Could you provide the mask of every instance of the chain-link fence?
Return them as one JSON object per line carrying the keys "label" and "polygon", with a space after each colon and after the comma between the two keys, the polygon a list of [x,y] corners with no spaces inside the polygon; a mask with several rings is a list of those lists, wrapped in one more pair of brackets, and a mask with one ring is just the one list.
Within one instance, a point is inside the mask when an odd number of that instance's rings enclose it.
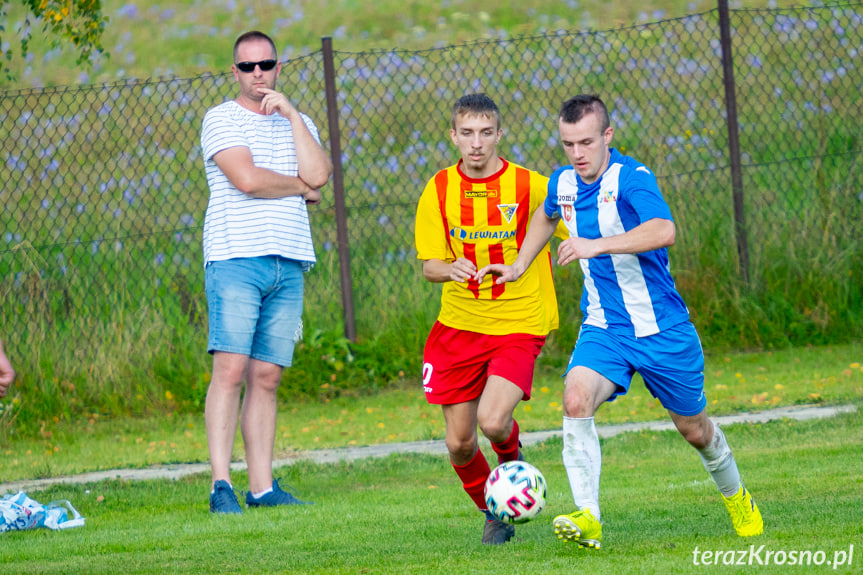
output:
{"label": "chain-link fence", "polygon": [[[353,302],[357,337],[367,338],[405,322],[432,322],[438,306],[436,288],[422,279],[413,246],[413,220],[420,191],[433,173],[458,159],[448,137],[450,106],[462,94],[479,90],[492,96],[501,108],[504,134],[500,149],[505,158],[547,174],[566,160],[558,143],[556,115],[562,101],[577,93],[597,93],[610,105],[616,147],[653,168],[678,224],[678,242],[671,252],[675,275],[701,329],[709,333],[711,319],[730,312],[728,291],[757,290],[785,274],[789,290],[801,289],[812,272],[847,278],[831,293],[812,293],[812,322],[829,324],[832,312],[823,305],[823,298],[859,298],[863,188],[859,118],[863,108],[863,5],[855,3],[811,9],[731,11],[730,17],[750,283],[741,285],[728,144],[729,139],[718,15],[716,11],[622,29],[484,41],[424,51],[335,52],[333,56],[347,239],[351,270],[350,298],[343,299],[333,185],[325,187],[323,204],[310,208],[319,262],[307,279],[306,322],[310,330],[344,332],[344,301]],[[168,325],[192,326],[195,346],[205,347],[206,320],[200,235],[208,194],[199,145],[200,122],[208,108],[238,93],[230,73],[192,78],[0,93],[0,219],[0,291],[4,340],[11,356],[34,352],[54,330],[80,333],[80,346],[97,346],[94,326],[141,321],[142,314],[154,314]],[[285,63],[278,87],[317,122],[325,148],[330,140],[323,51]],[[567,270],[556,270],[564,324],[576,325],[578,278]]]}

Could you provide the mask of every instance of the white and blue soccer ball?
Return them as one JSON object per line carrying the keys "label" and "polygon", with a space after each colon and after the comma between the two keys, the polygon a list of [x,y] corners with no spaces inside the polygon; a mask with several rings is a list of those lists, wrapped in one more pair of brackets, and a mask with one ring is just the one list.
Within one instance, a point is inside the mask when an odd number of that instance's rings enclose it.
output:
{"label": "white and blue soccer ball", "polygon": [[510,461],[502,464],[492,470],[485,484],[485,501],[490,512],[496,517],[502,521],[513,524],[524,523],[536,517],[546,505],[547,489],[546,481],[542,473],[534,465],[521,461]]}

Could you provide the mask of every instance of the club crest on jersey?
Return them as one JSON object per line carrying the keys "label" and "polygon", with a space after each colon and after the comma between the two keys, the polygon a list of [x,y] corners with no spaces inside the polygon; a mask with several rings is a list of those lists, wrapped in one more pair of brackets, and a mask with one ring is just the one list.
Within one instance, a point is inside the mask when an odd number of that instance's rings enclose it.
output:
{"label": "club crest on jersey", "polygon": [[511,223],[512,218],[515,214],[519,204],[518,203],[514,204],[500,204],[497,206],[502,215],[505,219],[507,223]]}
{"label": "club crest on jersey", "polygon": [[498,197],[498,191],[491,189],[484,189],[480,190],[464,190],[465,198],[494,198]]}
{"label": "club crest on jersey", "polygon": [[601,189],[597,198],[597,204],[600,205],[600,204],[616,202],[617,200],[617,190],[613,189]]}
{"label": "club crest on jersey", "polygon": [[568,222],[571,221],[573,212],[573,206],[568,204],[561,205],[561,209],[564,220]]}

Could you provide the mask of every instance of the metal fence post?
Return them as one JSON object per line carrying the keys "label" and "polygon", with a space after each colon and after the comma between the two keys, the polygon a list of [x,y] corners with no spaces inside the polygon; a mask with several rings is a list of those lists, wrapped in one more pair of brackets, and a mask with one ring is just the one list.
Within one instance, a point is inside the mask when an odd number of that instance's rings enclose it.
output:
{"label": "metal fence post", "polygon": [[337,244],[341,285],[345,337],[352,342],[356,342],[356,332],[349,245],[346,214],[344,185],[341,158],[340,136],[332,43],[332,37],[323,37],[322,39],[328,123],[333,171],[334,200],[337,229]]}
{"label": "metal fence post", "polygon": [[727,0],[718,0],[718,6],[726,107],[727,113],[728,139],[734,209],[735,229],[740,270],[744,284],[748,286],[750,281],[749,270],[749,260],[747,236],[745,220],[742,175],[739,141],[739,131],[734,80],[731,36],[728,4]]}

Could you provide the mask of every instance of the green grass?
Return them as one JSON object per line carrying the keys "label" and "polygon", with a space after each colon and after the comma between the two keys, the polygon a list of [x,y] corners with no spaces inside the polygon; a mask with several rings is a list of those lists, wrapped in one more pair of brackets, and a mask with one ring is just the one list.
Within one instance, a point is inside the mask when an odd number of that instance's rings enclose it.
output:
{"label": "green grass", "polygon": [[[136,468],[159,464],[209,461],[203,414],[169,411],[164,415],[148,418],[135,418],[107,413],[92,413],[69,420],[44,421],[28,435],[8,442],[0,450],[0,482],[39,477],[48,477],[119,468]],[[863,341],[852,344],[755,353],[733,353],[708,356],[705,372],[709,414],[722,415],[800,404],[860,404],[863,397]],[[427,403],[415,374],[408,374],[398,385],[373,393],[350,393],[313,400],[282,399],[276,439],[276,458],[283,458],[304,450],[379,444],[444,438],[445,427],[440,409]],[[547,365],[537,371],[532,401],[518,405],[516,415],[523,431],[558,429],[562,418],[560,368]],[[598,424],[667,419],[667,414],[649,394],[637,378],[627,396],[604,406],[597,415]],[[237,438],[234,459],[244,460],[242,442]]]}
{"label": "green grass", "polygon": [[249,510],[237,517],[213,517],[207,511],[207,476],[152,482],[107,481],[86,485],[53,487],[32,495],[41,500],[69,498],[88,520],[86,526],[64,532],[36,531],[4,534],[0,554],[4,574],[25,573],[486,573],[493,569],[523,574],[577,572],[602,574],[733,573],[788,573],[789,566],[739,567],[693,565],[694,549],[741,552],[763,545],[767,551],[822,551],[832,560],[835,553],[855,548],[853,563],[834,570],[838,573],[859,572],[863,491],[859,470],[859,447],[863,440],[863,415],[859,412],[829,419],[802,422],[785,420],[765,424],[726,426],[726,432],[742,472],[765,518],[765,535],[743,540],[735,536],[718,494],[693,450],[674,432],[630,433],[603,440],[602,504],[604,525],[604,548],[597,552],[579,550],[555,540],[549,523],[555,515],[572,511],[571,496],[560,460],[561,440],[555,439],[527,448],[527,458],[543,470],[549,485],[548,506],[536,520],[517,528],[515,540],[500,549],[480,545],[481,519],[462,490],[445,457],[413,454],[327,465],[302,462],[280,470],[283,480],[316,505],[289,509]]}

